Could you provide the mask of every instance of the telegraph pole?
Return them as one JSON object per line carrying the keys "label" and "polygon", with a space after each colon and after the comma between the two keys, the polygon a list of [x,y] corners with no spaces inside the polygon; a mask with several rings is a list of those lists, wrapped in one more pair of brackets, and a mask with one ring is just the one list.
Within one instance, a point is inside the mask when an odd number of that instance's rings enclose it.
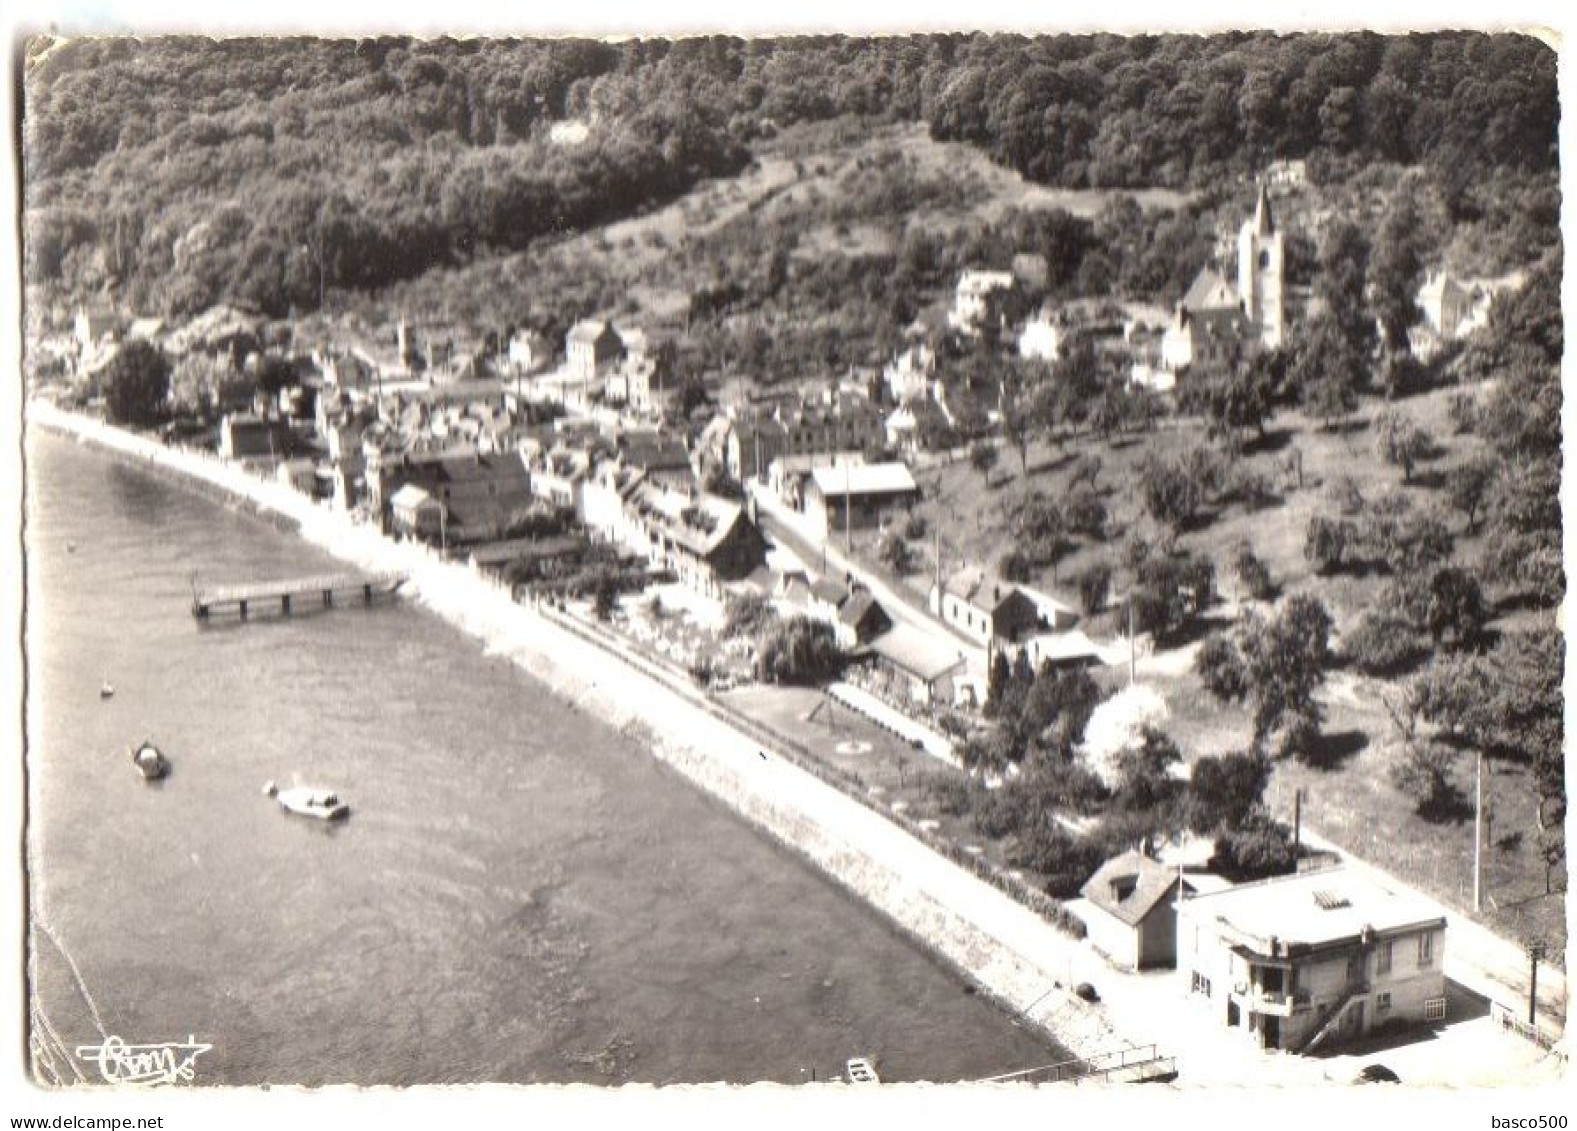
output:
{"label": "telegraph pole", "polygon": [[1132,590],[1129,591],[1127,602],[1128,633],[1130,642],[1129,684],[1131,688],[1136,682],[1136,640],[1134,630],[1134,614],[1132,596]]}
{"label": "telegraph pole", "polygon": [[845,544],[846,554],[852,556],[852,530],[851,525],[852,517],[851,473],[849,463],[845,460],[845,489],[844,506]]}
{"label": "telegraph pole", "polygon": [[1477,756],[1476,763],[1474,848],[1473,873],[1473,905],[1476,914],[1482,911],[1483,865],[1483,819],[1484,813],[1483,756],[1481,751]]}

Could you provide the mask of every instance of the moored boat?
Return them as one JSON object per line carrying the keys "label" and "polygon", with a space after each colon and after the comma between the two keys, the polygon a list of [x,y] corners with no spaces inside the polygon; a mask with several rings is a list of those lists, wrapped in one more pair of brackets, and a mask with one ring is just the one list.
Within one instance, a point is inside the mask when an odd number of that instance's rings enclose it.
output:
{"label": "moored boat", "polygon": [[115,693],[113,686],[106,681],[102,683],[99,693],[101,699],[108,699],[113,697]]}
{"label": "moored boat", "polygon": [[169,762],[162,752],[149,741],[145,741],[129,752],[134,765],[145,780],[149,781],[163,778],[169,771]]}
{"label": "moored boat", "polygon": [[340,819],[348,816],[349,806],[332,791],[310,786],[300,786],[282,789],[271,781],[264,786],[265,795],[275,799],[285,810],[301,815],[326,820]]}

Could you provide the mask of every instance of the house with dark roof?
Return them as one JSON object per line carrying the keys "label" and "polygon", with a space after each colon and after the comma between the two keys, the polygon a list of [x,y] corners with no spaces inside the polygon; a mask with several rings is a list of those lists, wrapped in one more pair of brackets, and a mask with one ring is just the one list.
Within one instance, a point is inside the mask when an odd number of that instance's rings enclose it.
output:
{"label": "house with dark roof", "polygon": [[748,577],[766,562],[766,541],[742,505],[717,496],[669,489],[640,479],[625,500],[626,537],[637,543],[654,568],[670,571],[681,580],[704,593],[720,597],[725,583]]}
{"label": "house with dark roof", "polygon": [[[440,539],[449,547],[506,538],[513,524],[530,510],[533,500],[530,473],[518,452],[486,453],[456,447],[422,453],[407,452],[369,464],[366,473],[369,504],[387,528],[397,528],[394,501],[405,486],[416,486],[438,505]],[[413,520],[433,513],[432,508],[420,509],[422,501],[409,491],[404,496],[407,516]],[[430,523],[411,522],[408,532],[429,538],[433,532]]]}
{"label": "house with dark roof", "polygon": [[1091,945],[1118,967],[1131,970],[1175,966],[1177,953],[1177,902],[1179,891],[1189,895],[1203,890],[1218,891],[1227,885],[1217,877],[1183,873],[1133,849],[1105,862],[1080,890],[1086,906],[1081,909]]}

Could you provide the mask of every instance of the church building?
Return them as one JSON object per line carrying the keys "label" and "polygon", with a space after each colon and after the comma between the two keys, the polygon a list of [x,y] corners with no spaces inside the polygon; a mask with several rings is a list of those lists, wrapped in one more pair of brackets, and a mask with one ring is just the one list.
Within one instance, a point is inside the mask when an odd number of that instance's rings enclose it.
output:
{"label": "church building", "polygon": [[1213,364],[1226,361],[1246,350],[1258,346],[1275,349],[1285,342],[1286,323],[1284,234],[1275,223],[1266,189],[1261,185],[1254,214],[1240,229],[1237,244],[1238,273],[1236,288],[1209,266],[1199,271],[1162,337],[1160,353],[1161,369],[1172,374],[1196,364]]}

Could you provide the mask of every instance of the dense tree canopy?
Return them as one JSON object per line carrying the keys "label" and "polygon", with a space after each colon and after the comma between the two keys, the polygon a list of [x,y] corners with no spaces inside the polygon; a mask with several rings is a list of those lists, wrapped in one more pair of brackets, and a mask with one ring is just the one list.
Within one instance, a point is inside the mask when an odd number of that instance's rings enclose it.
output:
{"label": "dense tree canopy", "polygon": [[[540,236],[596,225],[673,197],[702,178],[741,170],[755,138],[788,125],[843,116],[926,123],[936,139],[969,142],[1032,180],[1073,187],[1223,184],[1278,157],[1309,157],[1317,176],[1363,160],[1427,163],[1458,214],[1502,208],[1486,171],[1546,173],[1556,165],[1555,53],[1531,38],[1512,34],[1051,37],[949,34],[924,37],[636,40],[220,40],[180,37],[32,42],[25,80],[26,243],[30,278],[126,287],[133,305],[184,314],[218,300],[249,301],[274,314],[319,305],[328,287],[374,287],[494,248],[522,249]],[[1208,237],[1184,214],[1152,220],[1129,208],[1090,222],[1056,211],[1025,222],[1022,244],[1045,258],[1050,286],[1102,276],[1134,293],[1174,294],[1209,256]],[[916,281],[936,268],[921,238],[904,248],[905,276]],[[903,195],[902,177],[883,190]]]}

